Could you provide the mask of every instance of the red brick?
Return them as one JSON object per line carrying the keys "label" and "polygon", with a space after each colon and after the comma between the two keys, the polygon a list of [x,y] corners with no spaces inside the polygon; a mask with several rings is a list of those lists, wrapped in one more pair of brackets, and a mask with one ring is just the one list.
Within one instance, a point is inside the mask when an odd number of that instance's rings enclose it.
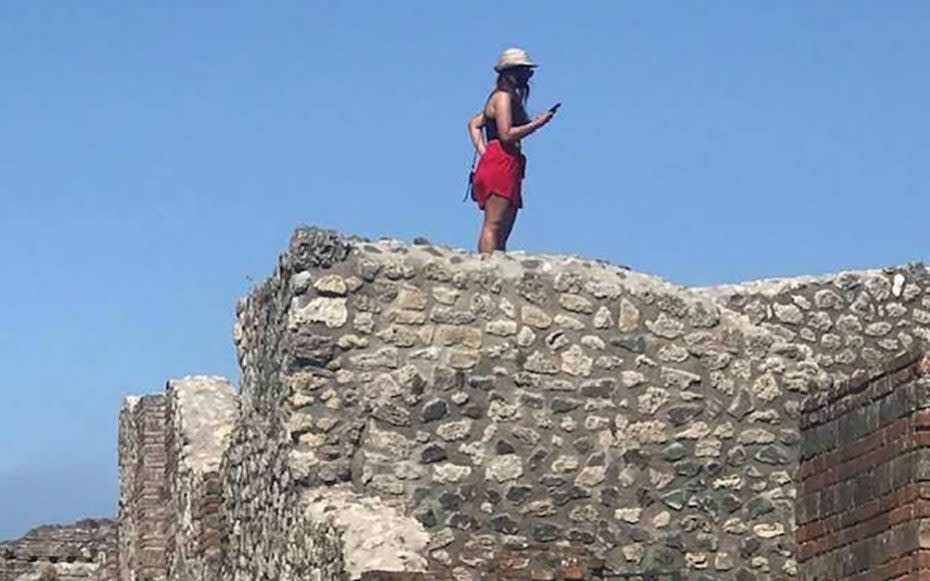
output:
{"label": "red brick", "polygon": [[917,556],[917,565],[918,569],[930,569],[930,551],[926,550],[919,550]]}
{"label": "red brick", "polygon": [[930,430],[930,410],[920,410],[910,416],[912,421],[913,428],[919,431],[922,430]]}
{"label": "red brick", "polygon": [[915,435],[916,442],[917,446],[922,447],[926,447],[930,446],[930,431],[921,431]]}

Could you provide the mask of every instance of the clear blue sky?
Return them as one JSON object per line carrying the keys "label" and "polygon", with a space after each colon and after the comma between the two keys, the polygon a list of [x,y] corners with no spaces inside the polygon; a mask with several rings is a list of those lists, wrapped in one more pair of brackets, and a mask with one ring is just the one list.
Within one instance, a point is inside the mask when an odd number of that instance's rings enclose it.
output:
{"label": "clear blue sky", "polygon": [[115,446],[118,405],[126,394],[159,390],[168,377],[201,372],[238,378],[231,338],[235,300],[271,271],[295,224],[311,222],[370,237],[427,238],[472,248],[480,219],[474,207],[459,203],[471,155],[464,125],[490,89],[495,56],[507,45],[525,46],[540,64],[531,101],[532,111],[563,101],[557,120],[525,143],[529,159],[525,210],[517,225],[512,247],[611,259],[689,285],[903,263],[924,258],[930,182],[930,82],[926,73],[930,3],[917,1],[461,2],[68,2],[20,0],[0,6],[0,264],[0,360],[4,392],[0,412],[0,538],[17,536],[32,524],[114,513],[116,502]]}

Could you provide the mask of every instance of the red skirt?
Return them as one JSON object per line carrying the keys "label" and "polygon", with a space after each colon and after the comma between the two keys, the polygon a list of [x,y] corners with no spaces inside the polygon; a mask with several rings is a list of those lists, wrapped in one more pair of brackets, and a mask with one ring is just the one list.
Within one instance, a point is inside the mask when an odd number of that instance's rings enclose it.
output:
{"label": "red skirt", "polygon": [[496,195],[508,199],[517,208],[522,208],[522,181],[525,171],[526,158],[519,150],[511,145],[503,144],[498,140],[492,140],[487,146],[485,152],[479,160],[474,177],[474,192],[479,208],[484,209],[486,202],[491,195]]}

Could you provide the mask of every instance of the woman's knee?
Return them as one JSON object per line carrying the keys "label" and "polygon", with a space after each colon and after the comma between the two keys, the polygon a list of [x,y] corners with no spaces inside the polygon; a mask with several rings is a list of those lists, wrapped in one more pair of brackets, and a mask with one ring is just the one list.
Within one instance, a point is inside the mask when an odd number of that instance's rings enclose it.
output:
{"label": "woman's knee", "polygon": [[486,229],[497,231],[503,230],[506,225],[506,220],[503,216],[486,214],[483,226]]}

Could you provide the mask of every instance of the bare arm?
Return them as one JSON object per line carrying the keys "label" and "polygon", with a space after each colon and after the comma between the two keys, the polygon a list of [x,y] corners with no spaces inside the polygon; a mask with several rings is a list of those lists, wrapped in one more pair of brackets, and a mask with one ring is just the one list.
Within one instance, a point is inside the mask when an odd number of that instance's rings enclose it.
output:
{"label": "bare arm", "polygon": [[529,123],[518,127],[512,127],[512,118],[511,95],[503,91],[498,91],[492,99],[492,105],[493,107],[500,140],[506,143],[513,143],[521,140],[534,132],[551,120],[553,114],[548,111],[538,116]]}
{"label": "bare arm", "polygon": [[471,140],[479,156],[483,156],[486,148],[485,138],[482,131],[485,124],[484,112],[480,112],[470,119],[468,123],[468,129]]}

